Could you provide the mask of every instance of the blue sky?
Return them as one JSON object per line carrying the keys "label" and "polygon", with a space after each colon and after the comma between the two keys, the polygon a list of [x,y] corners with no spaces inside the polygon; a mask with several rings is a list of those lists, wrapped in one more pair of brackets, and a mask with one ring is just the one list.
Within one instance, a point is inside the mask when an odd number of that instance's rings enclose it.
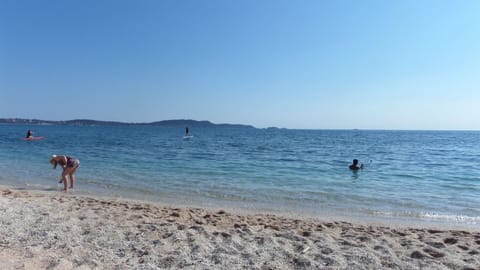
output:
{"label": "blue sky", "polygon": [[169,119],[209,120],[216,123],[240,123],[263,127],[269,126],[316,129],[480,129],[480,1],[383,1],[288,1],[276,0],[254,1],[205,0],[75,1],[42,1],[0,0],[0,118],[16,117],[52,120],[65,120],[82,118],[131,122],[146,122]]}

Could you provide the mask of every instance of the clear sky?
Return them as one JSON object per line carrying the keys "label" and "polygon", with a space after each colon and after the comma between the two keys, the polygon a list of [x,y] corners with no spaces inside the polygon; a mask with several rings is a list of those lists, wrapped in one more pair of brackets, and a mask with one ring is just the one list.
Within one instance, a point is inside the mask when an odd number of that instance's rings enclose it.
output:
{"label": "clear sky", "polygon": [[252,124],[257,127],[276,127],[322,129],[480,129],[480,1],[404,0],[393,1],[251,0],[156,0],[121,1],[77,0],[46,1],[0,0],[0,118],[18,117],[51,120],[66,120],[82,118],[131,122],[147,122],[170,119],[209,120],[216,123]]}

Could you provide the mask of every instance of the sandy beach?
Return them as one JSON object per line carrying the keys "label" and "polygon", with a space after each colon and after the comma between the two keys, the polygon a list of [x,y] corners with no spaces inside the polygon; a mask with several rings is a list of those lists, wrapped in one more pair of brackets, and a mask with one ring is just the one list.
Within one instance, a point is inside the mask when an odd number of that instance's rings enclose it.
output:
{"label": "sandy beach", "polygon": [[193,208],[177,208],[133,201],[87,197],[53,191],[24,191],[2,186],[0,190],[0,259],[1,269],[465,269],[480,269],[480,235],[479,231],[443,230],[428,228],[413,228],[357,224],[346,222],[332,222],[308,219],[297,219],[268,214],[235,214],[228,211]]}

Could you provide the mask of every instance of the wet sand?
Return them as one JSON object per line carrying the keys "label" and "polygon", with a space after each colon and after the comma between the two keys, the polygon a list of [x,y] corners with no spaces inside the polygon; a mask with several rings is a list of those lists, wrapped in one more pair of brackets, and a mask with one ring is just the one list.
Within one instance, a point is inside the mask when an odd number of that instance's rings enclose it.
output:
{"label": "wet sand", "polygon": [[0,269],[316,269],[480,269],[480,232],[429,228],[415,228],[291,218],[268,214],[238,214],[223,210],[168,207],[151,203],[94,197],[79,196],[71,193],[17,190],[3,186],[0,190]]}

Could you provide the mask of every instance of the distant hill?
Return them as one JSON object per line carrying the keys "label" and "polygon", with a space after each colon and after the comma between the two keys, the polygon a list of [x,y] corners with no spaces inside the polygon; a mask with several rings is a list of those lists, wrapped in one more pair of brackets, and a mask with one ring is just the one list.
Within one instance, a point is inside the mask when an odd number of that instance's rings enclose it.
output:
{"label": "distant hill", "polygon": [[202,121],[181,119],[177,120],[167,120],[159,121],[148,123],[130,123],[110,121],[101,121],[86,119],[79,119],[63,121],[56,121],[33,119],[9,118],[0,118],[0,124],[18,124],[41,125],[64,125],[87,126],[106,126],[129,125],[146,125],[150,126],[173,127],[218,127],[225,128],[223,127],[248,128],[255,128],[251,125],[231,124],[216,124],[209,121]]}

